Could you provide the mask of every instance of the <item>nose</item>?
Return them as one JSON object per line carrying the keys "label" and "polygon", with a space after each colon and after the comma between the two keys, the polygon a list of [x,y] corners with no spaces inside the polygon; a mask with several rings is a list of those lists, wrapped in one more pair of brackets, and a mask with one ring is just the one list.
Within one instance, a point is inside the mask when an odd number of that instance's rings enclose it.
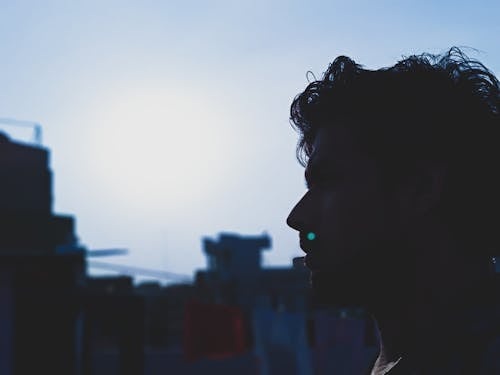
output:
{"label": "nose", "polygon": [[300,232],[298,220],[297,222],[294,212],[294,209],[292,209],[286,220],[287,225],[293,229],[294,229]]}
{"label": "nose", "polygon": [[297,230],[297,231],[301,232],[304,230],[305,224],[304,205],[304,201],[305,195],[293,208],[289,214],[286,221],[287,225],[293,229]]}

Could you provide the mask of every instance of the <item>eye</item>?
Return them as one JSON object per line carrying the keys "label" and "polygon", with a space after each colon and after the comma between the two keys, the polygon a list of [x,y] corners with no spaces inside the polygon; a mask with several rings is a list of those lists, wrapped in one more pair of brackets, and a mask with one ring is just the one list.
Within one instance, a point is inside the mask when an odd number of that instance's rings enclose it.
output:
{"label": "eye", "polygon": [[323,170],[317,171],[309,175],[309,183],[307,183],[307,178],[305,184],[307,189],[310,190],[317,187],[322,188],[330,188],[336,186],[342,178],[342,173],[338,170],[333,170]]}

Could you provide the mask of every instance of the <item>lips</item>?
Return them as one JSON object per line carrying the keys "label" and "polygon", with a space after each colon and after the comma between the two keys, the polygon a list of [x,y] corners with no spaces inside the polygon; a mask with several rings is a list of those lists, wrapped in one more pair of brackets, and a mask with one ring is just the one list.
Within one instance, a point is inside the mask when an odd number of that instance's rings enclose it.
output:
{"label": "lips", "polygon": [[306,247],[305,242],[304,243],[301,239],[300,244],[300,248],[307,254],[309,251],[310,250]]}
{"label": "lips", "polygon": [[310,271],[314,272],[318,271],[321,265],[318,256],[316,247],[317,243],[316,241],[311,241],[306,238],[306,233],[301,231],[300,236],[300,248],[307,254],[304,258],[304,264]]}

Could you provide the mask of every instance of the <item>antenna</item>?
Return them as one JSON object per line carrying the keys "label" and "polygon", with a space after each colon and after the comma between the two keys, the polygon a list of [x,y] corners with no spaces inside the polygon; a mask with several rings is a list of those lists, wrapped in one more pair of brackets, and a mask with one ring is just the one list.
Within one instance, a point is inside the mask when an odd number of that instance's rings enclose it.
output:
{"label": "antenna", "polygon": [[42,144],[42,127],[40,123],[29,121],[12,119],[10,118],[0,118],[0,123],[2,124],[19,127],[29,127],[33,129],[33,141],[39,146],[43,145]]}

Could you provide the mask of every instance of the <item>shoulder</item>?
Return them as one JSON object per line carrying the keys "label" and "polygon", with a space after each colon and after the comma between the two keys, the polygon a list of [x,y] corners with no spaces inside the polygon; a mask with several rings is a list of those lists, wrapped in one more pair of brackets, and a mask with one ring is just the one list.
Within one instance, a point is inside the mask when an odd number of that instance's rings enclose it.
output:
{"label": "shoulder", "polygon": [[402,358],[401,357],[395,361],[393,362],[384,362],[382,358],[379,356],[371,367],[371,372],[370,370],[369,375],[380,375],[389,374],[393,367],[397,366],[399,362],[400,362]]}

